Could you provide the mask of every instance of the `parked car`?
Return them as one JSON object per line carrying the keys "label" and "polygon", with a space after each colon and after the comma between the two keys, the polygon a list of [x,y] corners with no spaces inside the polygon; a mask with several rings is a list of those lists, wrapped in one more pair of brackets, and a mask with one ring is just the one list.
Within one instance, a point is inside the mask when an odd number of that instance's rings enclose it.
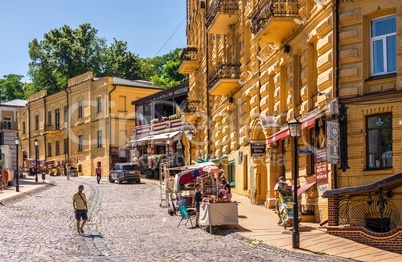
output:
{"label": "parked car", "polygon": [[111,171],[109,177],[109,182],[114,184],[116,180],[120,185],[123,181],[125,181],[129,182],[133,181],[137,183],[141,183],[141,173],[139,168],[138,165],[132,163],[126,162],[128,163],[116,163],[114,168]]}

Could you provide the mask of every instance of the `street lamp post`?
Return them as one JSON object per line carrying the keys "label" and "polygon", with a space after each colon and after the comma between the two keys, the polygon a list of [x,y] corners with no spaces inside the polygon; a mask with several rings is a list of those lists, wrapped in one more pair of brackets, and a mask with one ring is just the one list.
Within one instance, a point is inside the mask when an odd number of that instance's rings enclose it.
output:
{"label": "street lamp post", "polygon": [[299,230],[298,223],[299,225],[298,216],[299,212],[298,207],[298,196],[297,192],[298,172],[298,138],[300,137],[301,123],[295,118],[288,122],[290,135],[293,139],[293,180],[294,178],[293,187],[294,198],[293,215],[293,225],[292,244],[293,248],[299,248],[300,239],[299,238]]}
{"label": "street lamp post", "polygon": [[38,162],[37,164],[38,158],[38,148],[39,142],[36,138],[34,141],[35,149],[35,181],[37,184],[38,180],[37,168]]}
{"label": "street lamp post", "polygon": [[19,156],[19,149],[20,139],[19,137],[15,137],[14,139],[16,147],[16,192],[19,192],[19,168],[18,164]]}

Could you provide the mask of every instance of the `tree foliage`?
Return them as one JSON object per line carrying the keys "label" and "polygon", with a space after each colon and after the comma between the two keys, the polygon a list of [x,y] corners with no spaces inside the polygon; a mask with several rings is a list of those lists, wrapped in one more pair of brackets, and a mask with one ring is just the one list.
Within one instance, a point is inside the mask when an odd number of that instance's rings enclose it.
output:
{"label": "tree foliage", "polygon": [[24,88],[23,84],[20,80],[24,77],[22,75],[10,74],[4,76],[4,79],[0,79],[0,101],[4,102],[5,101],[9,101],[15,99],[23,98],[24,96]]}
{"label": "tree foliage", "polygon": [[145,80],[153,82],[157,86],[168,88],[178,84],[184,80],[186,76],[177,72],[180,65],[179,54],[182,49],[178,48],[164,55],[147,58],[141,58],[128,50],[127,42],[114,39],[112,43],[108,45],[106,39],[97,36],[98,30],[87,23],[80,25],[76,30],[67,25],[60,28],[53,29],[45,33],[42,40],[34,39],[29,43],[29,55],[31,60],[28,73],[33,83],[21,83],[22,76],[12,75],[5,76],[6,79],[0,79],[3,81],[7,80],[8,85],[13,84],[16,88],[14,93],[6,92],[1,94],[1,99],[5,100],[14,98],[16,94],[20,98],[26,98],[30,95],[41,90],[45,89],[51,94],[67,88],[68,79],[92,70],[96,77],[109,76],[114,76],[132,80]]}
{"label": "tree foliage", "polygon": [[44,35],[44,39],[40,41],[36,39],[29,43],[29,55],[32,61],[29,64],[29,74],[33,82],[37,85],[42,87],[52,93],[59,91],[67,86],[68,79],[89,71],[93,71],[95,75],[99,75],[103,64],[102,60],[106,49],[106,40],[97,36],[97,30],[89,24],[81,24],[78,29],[73,29],[66,25],[59,29],[53,29]]}

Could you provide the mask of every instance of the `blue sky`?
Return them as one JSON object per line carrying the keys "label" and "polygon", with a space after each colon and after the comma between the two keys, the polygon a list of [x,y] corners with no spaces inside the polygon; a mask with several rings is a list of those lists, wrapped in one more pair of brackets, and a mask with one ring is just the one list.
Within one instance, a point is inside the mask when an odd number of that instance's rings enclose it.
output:
{"label": "blue sky", "polygon": [[[42,40],[44,34],[55,28],[59,28],[65,25],[75,28],[84,23],[89,23],[98,30],[97,36],[106,38],[110,43],[114,38],[127,42],[130,51],[142,57],[149,57],[165,54],[178,47],[184,47],[186,43],[185,29],[186,7],[186,0],[69,0],[65,1],[59,0],[0,0],[0,8],[1,12],[0,19],[0,78],[8,74],[27,75],[29,59],[28,50],[28,43],[35,39]],[[29,82],[30,78],[26,77],[22,80]]]}

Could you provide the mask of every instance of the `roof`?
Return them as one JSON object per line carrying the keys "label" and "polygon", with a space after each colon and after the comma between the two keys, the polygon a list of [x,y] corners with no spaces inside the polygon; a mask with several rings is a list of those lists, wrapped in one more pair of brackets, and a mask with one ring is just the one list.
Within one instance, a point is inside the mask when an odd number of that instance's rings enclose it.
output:
{"label": "roof", "polygon": [[348,195],[359,195],[366,194],[370,192],[374,192],[378,190],[386,191],[396,189],[394,188],[401,187],[402,185],[402,173],[398,173],[385,178],[376,182],[366,185],[349,187],[330,190],[325,191],[323,195],[323,197],[328,197],[331,195],[337,195],[341,196]]}
{"label": "roof", "polygon": [[0,106],[4,106],[19,107],[23,107],[27,104],[27,100],[19,99],[13,99],[15,100],[11,100],[6,102],[0,103]]}
{"label": "roof", "polygon": [[117,85],[130,86],[137,87],[141,87],[157,89],[163,89],[159,87],[152,84],[153,83],[148,81],[142,80],[129,80],[117,77],[113,77],[113,84]]}
{"label": "roof", "polygon": [[188,81],[185,81],[177,85],[160,91],[150,95],[144,97],[131,102],[132,105],[140,105],[147,101],[151,101],[155,98],[171,93],[175,91],[186,87],[188,88],[189,84]]}

